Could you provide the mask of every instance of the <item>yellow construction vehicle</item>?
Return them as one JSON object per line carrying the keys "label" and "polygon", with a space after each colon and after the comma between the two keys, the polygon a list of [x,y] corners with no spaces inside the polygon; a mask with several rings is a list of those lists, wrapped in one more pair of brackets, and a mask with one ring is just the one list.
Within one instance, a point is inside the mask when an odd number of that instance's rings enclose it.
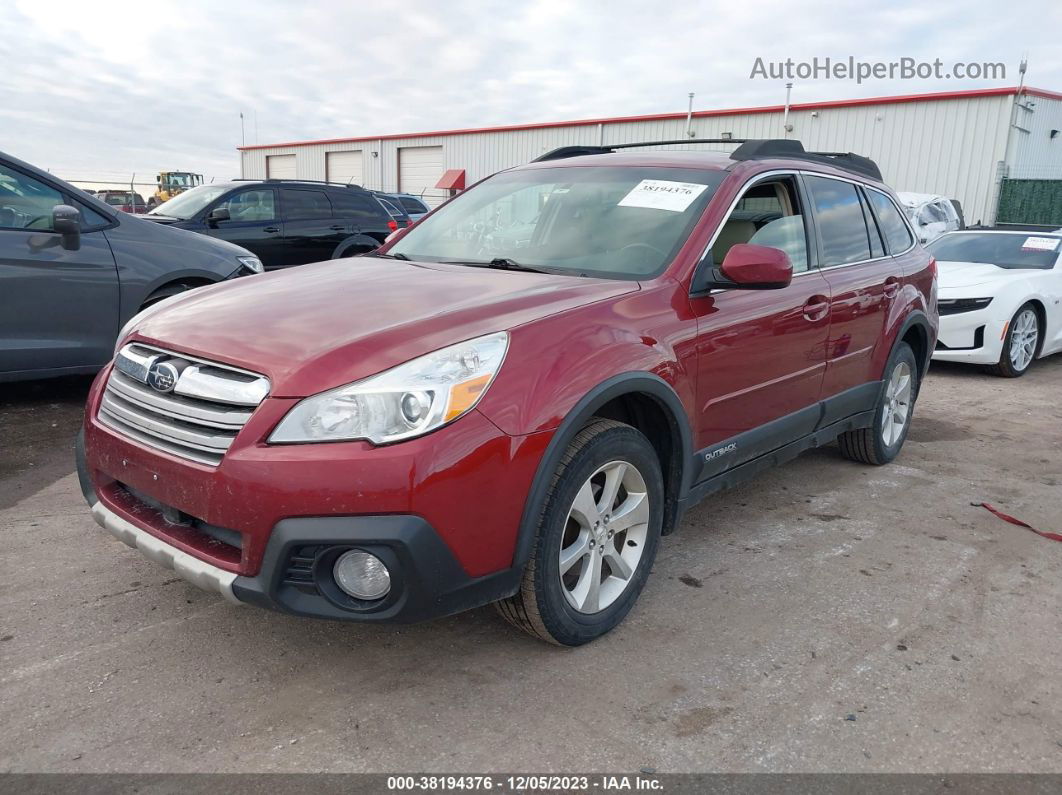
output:
{"label": "yellow construction vehicle", "polygon": [[156,179],[158,187],[150,201],[151,206],[156,206],[189,189],[203,184],[203,175],[194,173],[174,171],[176,172],[161,172]]}

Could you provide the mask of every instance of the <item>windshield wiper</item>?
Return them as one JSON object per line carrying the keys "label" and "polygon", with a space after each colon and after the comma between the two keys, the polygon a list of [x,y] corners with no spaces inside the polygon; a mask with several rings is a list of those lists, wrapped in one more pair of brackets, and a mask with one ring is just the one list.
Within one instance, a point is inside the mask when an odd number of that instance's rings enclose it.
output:
{"label": "windshield wiper", "polygon": [[368,252],[363,256],[368,256],[393,259],[405,261],[409,261],[409,257],[401,253],[381,253],[374,251]]}
{"label": "windshield wiper", "polygon": [[449,260],[443,261],[443,264],[453,264],[502,270],[519,271],[538,273],[553,273],[550,271],[525,265],[509,258],[499,257],[488,261],[466,260]]}

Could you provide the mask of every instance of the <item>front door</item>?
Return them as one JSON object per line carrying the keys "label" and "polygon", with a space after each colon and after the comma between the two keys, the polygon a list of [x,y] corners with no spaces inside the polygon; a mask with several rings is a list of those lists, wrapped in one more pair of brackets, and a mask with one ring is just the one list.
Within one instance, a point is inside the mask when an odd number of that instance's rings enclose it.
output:
{"label": "front door", "polygon": [[818,404],[825,367],[825,351],[829,325],[829,286],[809,256],[807,216],[802,195],[794,177],[772,178],[748,188],[721,228],[712,246],[711,259],[721,264],[729,247],[737,243],[752,243],[785,249],[795,269],[791,285],[777,290],[720,290],[690,301],[698,318],[698,384],[699,420],[696,433],[703,466],[696,479],[704,479],[777,448],[812,431],[818,420]]}
{"label": "front door", "polygon": [[[235,244],[247,249],[260,258],[266,270],[285,266],[285,244],[275,191],[270,188],[252,188],[232,194],[207,210],[203,233]],[[229,220],[209,221],[209,213],[218,208],[229,210]]]}
{"label": "front door", "polygon": [[119,284],[115,261],[103,231],[96,231],[107,221],[100,216],[84,217],[79,250],[63,249],[60,236],[52,232],[52,213],[54,206],[73,202],[54,187],[0,162],[0,374],[20,373],[29,374],[37,370],[80,369],[104,365],[111,356],[119,320]]}

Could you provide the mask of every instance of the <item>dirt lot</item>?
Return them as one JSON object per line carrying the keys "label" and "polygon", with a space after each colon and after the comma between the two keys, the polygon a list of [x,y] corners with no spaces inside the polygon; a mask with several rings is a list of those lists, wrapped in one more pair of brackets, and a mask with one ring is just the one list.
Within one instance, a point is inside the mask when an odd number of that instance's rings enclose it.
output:
{"label": "dirt lot", "polygon": [[642,601],[619,631],[586,648],[558,650],[512,632],[490,608],[416,627],[376,627],[304,621],[225,603],[186,584],[96,528],[81,500],[68,452],[84,382],[0,390],[0,746],[1,771],[548,771],[831,771],[1062,771],[1062,546],[1006,523],[970,503],[985,500],[1044,529],[1062,530],[1062,357],[1054,357],[1018,381],[999,380],[962,367],[935,367],[923,390],[908,445],[894,466],[870,469],[841,460],[834,448],[815,451],[741,489],[703,503],[664,544]]}

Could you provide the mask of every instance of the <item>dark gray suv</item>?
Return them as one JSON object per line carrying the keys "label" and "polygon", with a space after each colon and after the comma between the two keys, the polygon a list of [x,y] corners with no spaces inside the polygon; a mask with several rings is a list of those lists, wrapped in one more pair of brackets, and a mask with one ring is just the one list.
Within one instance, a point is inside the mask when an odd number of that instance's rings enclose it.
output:
{"label": "dark gray suv", "polygon": [[111,359],[114,343],[123,325],[142,309],[172,295],[194,288],[262,270],[261,262],[250,251],[230,243],[152,223],[120,211],[37,168],[0,152],[0,382],[94,372]]}

